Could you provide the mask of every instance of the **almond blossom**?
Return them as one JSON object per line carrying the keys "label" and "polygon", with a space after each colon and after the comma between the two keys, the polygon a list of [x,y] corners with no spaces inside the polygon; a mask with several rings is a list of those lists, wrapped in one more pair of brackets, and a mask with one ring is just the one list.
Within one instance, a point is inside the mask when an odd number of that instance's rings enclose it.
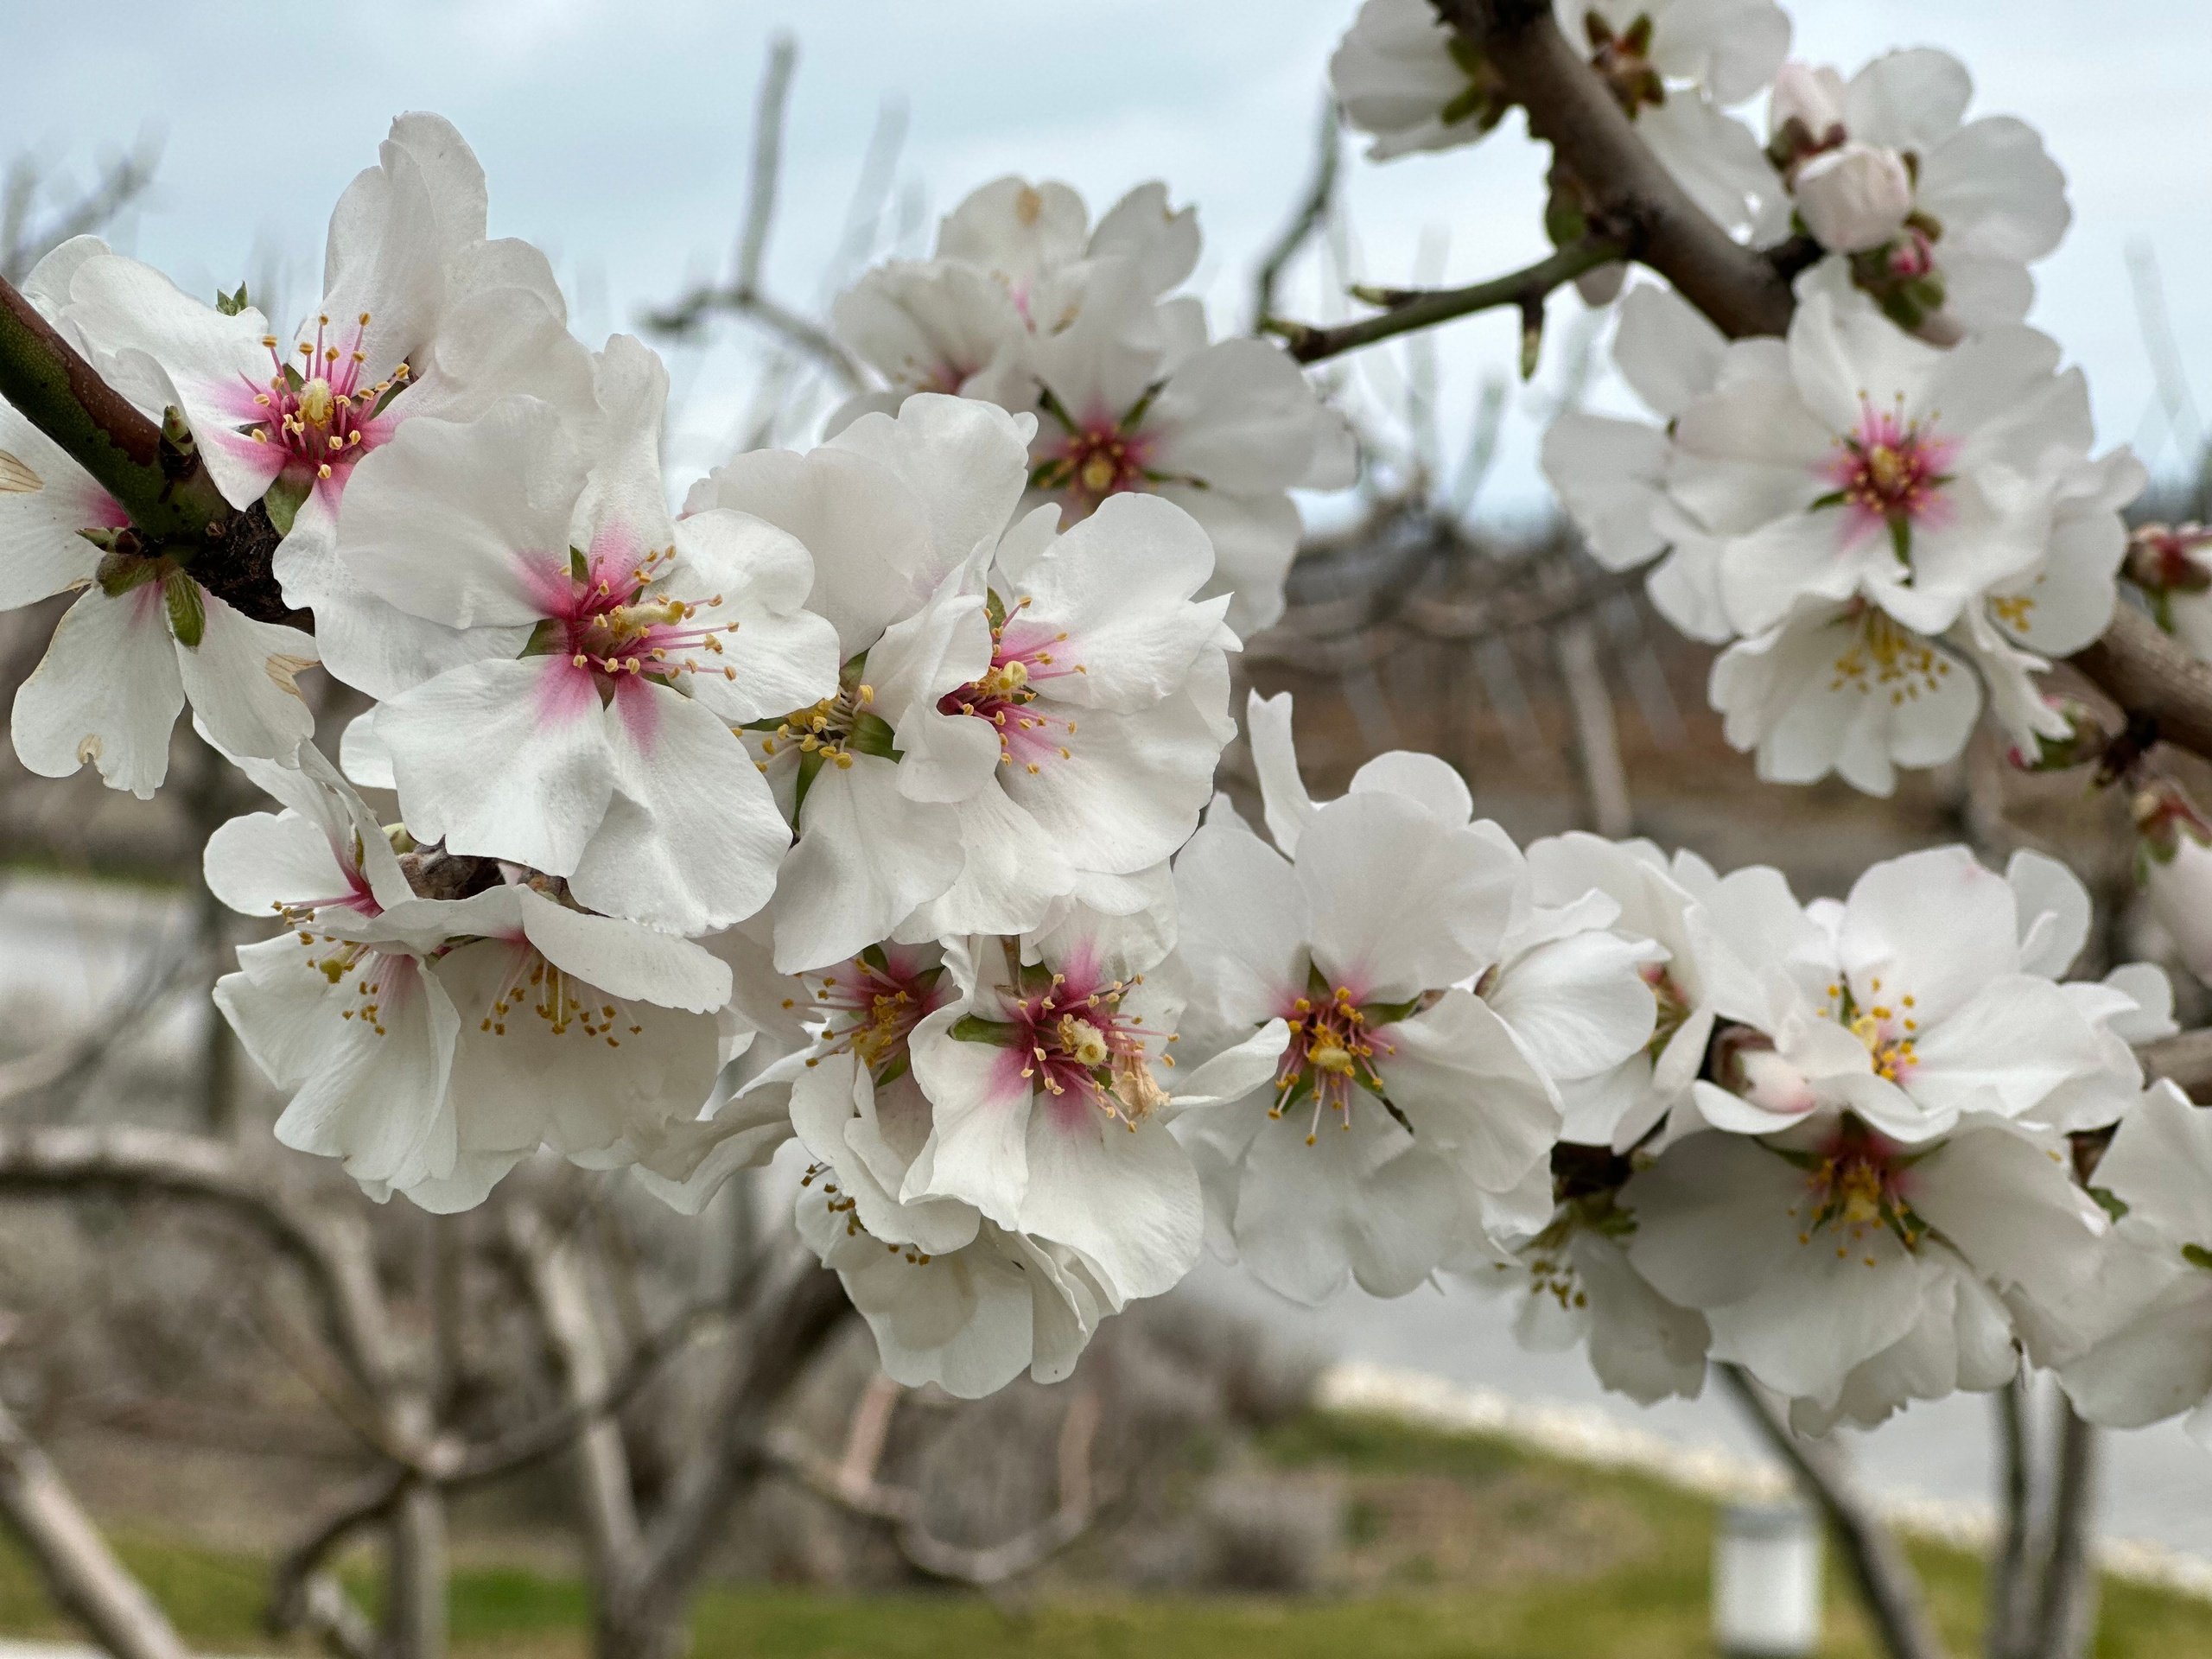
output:
{"label": "almond blossom", "polygon": [[1835,69],[1792,63],[1783,67],[1770,110],[1770,156],[1782,170],[1802,222],[1900,327],[1950,336],[2023,319],[2034,291],[2026,267],[2056,248],[2070,219],[2063,175],[2029,125],[2008,116],[1962,120],[1973,89],[1966,67],[1945,53],[1925,48],[1893,52],[1872,60],[1846,82]]}
{"label": "almond blossom", "polygon": [[1511,1029],[1476,993],[1459,987],[1495,961],[1510,916],[1516,861],[1487,832],[1444,817],[1410,796],[1376,787],[1316,806],[1297,831],[1295,860],[1284,857],[1227,813],[1216,812],[1175,861],[1183,956],[1193,987],[1183,1033],[1200,1056],[1230,1048],[1275,1019],[1291,1033],[1271,1084],[1182,1123],[1236,1249],[1262,1282],[1304,1301],[1319,1302],[1351,1278],[1374,1294],[1403,1294],[1481,1236],[1482,1196],[1503,1200],[1540,1175],[1560,1121],[1556,1092]]}
{"label": "almond blossom", "polygon": [[[1562,35],[1588,59],[1654,152],[1702,209],[1732,231],[1745,232],[1770,219],[1780,190],[1752,133],[1723,111],[1755,96],[1772,80],[1789,48],[1789,20],[1771,0],[1556,0],[1555,18]],[[1367,0],[1330,63],[1331,81],[1350,124],[1374,135],[1373,159],[1472,142],[1494,127],[1510,102],[1478,52],[1457,37],[1424,0]]]}
{"label": "almond blossom", "polygon": [[337,508],[353,469],[415,414],[467,419],[506,392],[524,391],[588,408],[591,381],[588,353],[567,332],[565,303],[544,254],[521,240],[487,240],[486,179],[473,150],[442,117],[416,112],[397,118],[373,166],[354,178],[331,213],[321,301],[301,327],[283,335],[240,296],[215,308],[187,296],[152,267],[115,255],[86,261],[69,283],[67,315],[120,388],[155,416],[167,404],[181,409],[210,474],[226,499],[241,509],[265,499],[283,541],[275,557],[289,603],[306,608],[330,594],[362,602],[329,550]]}
{"label": "almond blossom", "polygon": [[1166,860],[1194,826],[1227,736],[1224,601],[1195,601],[1211,569],[1205,536],[1167,503],[1131,499],[1058,536],[1047,512],[1007,525],[1024,486],[1026,434],[1021,420],[975,401],[922,393],[890,415],[866,415],[815,451],[741,455],[692,493],[692,507],[737,506],[794,534],[812,553],[817,582],[808,603],[836,626],[844,661],[834,695],[759,725],[756,750],[798,831],[784,864],[775,904],[778,964],[797,972],[833,963],[885,938],[1033,930],[1085,874],[1130,875]]}
{"label": "almond blossom", "polygon": [[1042,950],[1034,941],[976,939],[949,953],[958,998],[922,1020],[912,1037],[915,1078],[931,1103],[932,1131],[909,1170],[905,1196],[960,1198],[1005,1229],[1071,1249],[1121,1300],[1162,1294],[1196,1264],[1204,1231],[1204,1209],[1192,1160],[1166,1125],[1185,1110],[1242,1096],[1272,1080],[1289,1037],[1281,1023],[1269,1023],[1193,1070],[1179,1071],[1175,1051],[1183,995],[1152,949],[1132,955],[1120,944],[1121,928],[1077,925]]}
{"label": "almond blossom", "polygon": [[1974,1363],[1981,1348],[1956,1343],[1960,1306],[1986,1313],[1992,1296],[2018,1308],[2013,1331],[2038,1363],[2063,1361],[2069,1322],[2080,1319],[2104,1213],[2072,1180],[2062,1140],[1994,1118],[1969,1116],[1939,1137],[1909,1147],[1881,1134],[1853,1113],[1821,1110],[1777,1136],[1697,1133],[1678,1141],[1622,1189],[1621,1202],[1635,1218],[1628,1260],[1670,1302],[1702,1312],[1711,1329],[1711,1356],[1741,1364],[1762,1382],[1815,1414],[1838,1413],[1854,1379],[1861,1388],[1847,1414],[1874,1420],[1898,1403],[1914,1368],[1894,1365],[1887,1396],[1866,1366],[1914,1338],[1953,1333],[1942,1386],[1994,1386],[2013,1372]]}
{"label": "almond blossom", "polygon": [[2099,1274],[2101,1314],[2094,1346],[2060,1371],[2060,1381],[2075,1410],[2091,1422],[2111,1427],[2135,1427],[2186,1412],[2185,1427],[2201,1444],[2212,1444],[2212,1116],[2170,1082],[2161,1082],[2126,1115],[2088,1179],[2119,1216]]}
{"label": "almond blossom", "polygon": [[697,945],[614,918],[583,912],[547,877],[494,884],[456,899],[416,897],[390,843],[360,801],[312,747],[302,747],[303,773],[260,766],[252,774],[285,802],[283,811],[233,820],[210,839],[207,872],[212,891],[238,909],[282,917],[287,933],[239,950],[239,969],[219,982],[215,1001],[257,1065],[290,1097],[276,1130],[288,1147],[337,1158],[373,1197],[400,1191],[427,1210],[470,1208],[520,1159],[546,1144],[575,1160],[601,1166],[662,1158],[663,1173],[679,1176],[705,1149],[677,1130],[710,1088],[727,1052],[715,1014],[730,998],[730,969]]}
{"label": "almond blossom", "polygon": [[1128,1294],[1079,1251],[1001,1227],[961,1198],[915,1191],[935,1144],[935,1106],[915,1075],[916,1027],[956,1005],[958,988],[937,947],[871,947],[851,963],[820,976],[812,1000],[817,1033],[812,1047],[764,1073],[753,1092],[786,1090],[790,1119],[811,1161],[799,1184],[796,1213],[800,1236],[835,1270],[872,1330],[886,1373],[910,1387],[934,1383],[965,1398],[989,1394],[1027,1369],[1040,1382],[1065,1377],[1101,1319],[1122,1308]]}
{"label": "almond blossom", "polygon": [[[109,785],[149,798],[166,777],[172,728],[188,701],[209,738],[231,753],[289,761],[314,726],[295,678],[317,661],[316,642],[299,629],[252,620],[202,587],[175,557],[143,548],[120,505],[59,447],[6,404],[0,404],[0,554],[11,581],[3,604],[14,609],[71,589],[82,591],[58,623],[44,657],[16,693],[10,733],[17,756],[35,773],[63,778],[92,763]],[[26,281],[25,293],[46,312],[78,270],[103,253],[90,238],[79,238],[48,255]]]}
{"label": "almond blossom", "polygon": [[801,608],[814,578],[805,548],[762,520],[724,510],[670,520],[657,457],[667,378],[660,361],[632,339],[616,336],[598,361],[598,417],[582,431],[550,404],[518,395],[470,423],[416,418],[359,467],[340,529],[340,553],[367,593],[435,626],[374,716],[410,830],[455,852],[512,860],[567,880],[581,903],[666,929],[695,933],[736,922],[766,903],[789,836],[767,786],[733,728],[830,691],[836,660],[830,626]]}

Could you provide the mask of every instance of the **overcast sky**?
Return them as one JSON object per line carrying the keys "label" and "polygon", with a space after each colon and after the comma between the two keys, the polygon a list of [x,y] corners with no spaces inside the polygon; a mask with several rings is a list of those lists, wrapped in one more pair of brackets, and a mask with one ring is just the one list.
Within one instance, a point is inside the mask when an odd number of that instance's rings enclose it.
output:
{"label": "overcast sky", "polygon": [[[400,110],[433,108],[456,121],[487,167],[494,233],[527,236],[552,252],[588,337],[632,326],[639,309],[725,262],[743,194],[750,107],[769,35],[788,28],[802,49],[771,273],[785,297],[812,302],[881,102],[902,99],[910,119],[901,175],[933,216],[976,183],[1009,171],[1069,180],[1102,207],[1133,182],[1157,175],[1199,207],[1208,244],[1198,279],[1222,328],[1242,322],[1251,257],[1275,230],[1304,177],[1327,54],[1353,0],[1127,0],[1106,9],[1036,0],[412,0],[325,8],[257,0],[100,0],[93,6],[0,0],[0,29],[13,70],[0,119],[0,155],[26,149],[79,173],[146,133],[165,144],[158,188],[118,239],[202,294],[253,272],[267,250],[289,257],[289,292],[306,302],[330,205]],[[2212,60],[2212,10],[2201,0],[1807,0],[1796,8],[1796,54],[1849,67],[1893,45],[1936,44],[1959,53],[1974,73],[1977,111],[2017,112],[2036,124],[2069,175],[2075,224],[2065,246],[2039,268],[2037,321],[2089,371],[2102,439],[2143,442],[2155,464],[2172,464],[2130,294],[2127,249],[2146,246],[2164,272],[2183,366],[2212,399],[2212,119],[2202,99],[2202,66]],[[1364,272],[1382,282],[1413,278],[1424,237],[1444,252],[1444,281],[1491,276],[1540,253],[1538,155],[1516,133],[1471,150],[1352,168],[1348,197]],[[683,423],[679,462],[711,461],[743,408],[753,360],[734,343],[678,360]],[[1458,325],[1443,340],[1446,412],[1469,408],[1483,367],[1510,360],[1511,324],[1493,317]],[[1528,506],[1541,490],[1531,461],[1542,389],[1520,395],[1491,497],[1502,510]]]}

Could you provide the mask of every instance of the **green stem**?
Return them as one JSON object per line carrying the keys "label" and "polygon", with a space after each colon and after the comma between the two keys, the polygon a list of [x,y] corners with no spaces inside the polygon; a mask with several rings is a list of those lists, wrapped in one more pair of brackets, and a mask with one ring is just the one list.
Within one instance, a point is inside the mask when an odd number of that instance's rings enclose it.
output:
{"label": "green stem", "polygon": [[232,511],[196,457],[163,449],[161,428],[115,391],[10,283],[0,276],[0,399],[3,399],[80,464],[121,505],[142,533],[154,539],[200,537],[228,518]]}
{"label": "green stem", "polygon": [[1330,327],[1320,327],[1272,318],[1262,321],[1262,329],[1285,336],[1294,359],[1310,363],[1398,335],[1485,310],[1514,305],[1524,312],[1539,311],[1546,297],[1555,289],[1588,271],[1626,257],[1624,245],[1611,238],[1591,237],[1573,242],[1521,270],[1461,289],[1393,295],[1394,303],[1379,315]]}

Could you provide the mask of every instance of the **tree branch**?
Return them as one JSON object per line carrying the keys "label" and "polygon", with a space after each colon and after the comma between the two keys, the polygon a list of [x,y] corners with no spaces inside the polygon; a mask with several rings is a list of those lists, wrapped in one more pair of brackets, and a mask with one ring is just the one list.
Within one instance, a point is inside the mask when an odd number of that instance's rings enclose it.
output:
{"label": "tree branch", "polygon": [[2089,1544],[2094,1510],[2095,1429],[2081,1418],[2062,1395],[2058,1399],[2058,1446],[2047,1548],[2044,1553],[2035,1610],[2033,1645],[2026,1649],[2024,1659],[2080,1659],[2087,1651],[2093,1630],[2096,1585]]}
{"label": "tree branch", "polygon": [[1284,270],[1324,222],[1335,194],[1339,172],[1342,145],[1340,118],[1333,98],[1325,98],[1322,106],[1313,175],[1303,199],[1255,270],[1253,320],[1255,332],[1266,328],[1273,314],[1277,285]]}
{"label": "tree branch", "polygon": [[1832,1446],[1797,1436],[1783,1414],[1740,1367],[1724,1363],[1715,1367],[1723,1383],[1736,1398],[1771,1448],[1790,1466],[1805,1491],[1820,1507],[1849,1569],[1879,1639],[1892,1659],[1943,1659],[1944,1649],[1929,1614],[1919,1583],[1895,1537],[1866,1503]]}
{"label": "tree branch", "polygon": [[255,620],[300,626],[307,618],[284,604],[273,574],[273,554],[280,538],[261,504],[236,512],[220,493],[194,448],[167,442],[162,428],[111,388],[12,283],[0,276],[0,397],[73,458],[123,507],[149,552],[162,552],[188,566],[200,586]]}
{"label": "tree branch", "polygon": [[1661,272],[1730,337],[1784,333],[1794,305],[1789,283],[1762,254],[1740,245],[1694,204],[1640,137],[1612,94],[1558,29],[1551,5],[1541,0],[1434,0],[1440,15],[1484,58],[1511,99],[1525,106],[1531,135],[1549,143],[1585,194],[1592,227],[1621,243],[1624,252]]}
{"label": "tree branch", "polygon": [[1997,1419],[2001,1533],[1998,1553],[1991,1564],[1985,1659],[2024,1659],[2034,1599],[2028,1574],[2031,1476],[2026,1417],[2026,1378],[2018,1376],[1993,1395]]}
{"label": "tree branch", "polygon": [[2129,714],[2155,721],[2158,738],[2212,758],[2212,668],[2164,632],[2142,610],[2122,601],[2101,638],[2068,660]]}
{"label": "tree branch", "polygon": [[1383,295],[1389,307],[1380,315],[1324,328],[1270,317],[1262,319],[1261,328],[1286,338],[1292,358],[1309,364],[1398,335],[1490,309],[1515,306],[1528,318],[1541,319],[1544,302],[1552,291],[1586,271],[1623,257],[1626,245],[1608,238],[1596,237],[1573,243],[1517,271],[1463,288],[1436,291],[1393,290]]}
{"label": "tree branch", "polygon": [[0,1512],[28,1551],[54,1601],[117,1659],[187,1659],[187,1649],[160,1607],[118,1561],[41,1450],[0,1405]]}

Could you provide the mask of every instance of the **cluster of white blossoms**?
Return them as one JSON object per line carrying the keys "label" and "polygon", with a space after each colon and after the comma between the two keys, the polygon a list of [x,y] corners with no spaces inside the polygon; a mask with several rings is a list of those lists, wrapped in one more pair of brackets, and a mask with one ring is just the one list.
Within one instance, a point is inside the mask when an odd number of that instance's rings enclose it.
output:
{"label": "cluster of white blossoms", "polygon": [[1725,646],[1713,669],[1710,692],[1732,745],[1754,753],[1763,779],[1803,784],[1834,772],[1864,791],[1888,794],[1898,767],[1929,767],[1958,754],[1985,706],[2025,752],[2069,730],[2032,676],[2096,638],[2110,621],[2128,537],[2119,513],[2142,489],[2143,468],[2124,448],[2094,459],[2086,386],[2078,371],[2061,371],[2056,343],[2019,322],[2033,291],[2026,265],[2055,246],[2068,219],[2062,178],[2029,127],[2005,117],[1960,123],[1969,90],[1963,68],[1941,53],[1916,50],[1880,58],[1846,84],[1834,71],[1787,64],[1772,91],[1772,153],[1819,257],[1796,278],[1798,304],[1786,340],[1729,340],[1669,289],[1638,283],[1620,304],[1614,362],[1652,423],[1569,410],[1546,434],[1543,467],[1596,558],[1615,570],[1649,565],[1653,604],[1689,637]]}
{"label": "cluster of white blossoms", "polygon": [[1169,294],[1192,274],[1201,248],[1194,209],[1171,210],[1165,186],[1150,182],[1128,194],[1092,227],[1083,199],[1067,185],[1007,177],[978,188],[943,219],[931,259],[888,262],[868,271],[832,308],[836,335],[888,385],[853,398],[830,418],[831,431],[865,411],[893,409],[917,391],[958,394],[1030,416],[1027,504],[1057,507],[1060,527],[1072,527],[1123,494],[1150,494],[1175,504],[1197,520],[1212,545],[1214,568],[1199,597],[1230,596],[1229,626],[1245,636],[1277,620],[1301,524],[1290,490],[1342,488],[1354,482],[1357,458],[1351,429],[1279,348],[1250,338],[1210,341],[1205,309],[1196,296]]}
{"label": "cluster of white blossoms", "polygon": [[[2133,1046],[2172,1030],[2166,982],[2144,965],[2070,982],[2091,929],[2087,893],[2055,861],[2024,853],[1999,876],[1955,848],[1877,865],[1840,901],[1798,902],[1783,875],[1575,833],[1517,847],[1440,760],[1385,753],[1321,802],[1300,776],[1287,696],[1245,708],[1261,827],[1216,791],[1242,635],[1275,619],[1300,526],[1291,491],[1351,479],[1350,430],[1277,346],[1205,335],[1194,217],[1145,185],[1092,225],[1072,190],[1001,179],[946,216],[933,257],[877,267],[836,303],[837,334],[885,383],[839,409],[813,449],[745,452],[681,486],[661,465],[668,373],[638,340],[576,340],[543,255],[487,236],[483,175],[449,124],[409,115],[337,206],[318,309],[283,334],[236,294],[211,308],[86,238],[49,255],[24,295],[113,391],[162,426],[163,455],[269,531],[271,596],[236,609],[201,580],[194,539],[137,526],[48,430],[0,406],[0,546],[18,603],[80,589],[14,708],[16,750],[32,769],[154,791],[179,711],[277,804],[221,827],[204,861],[216,897],[283,930],[244,949],[215,1000],[286,1101],[277,1137],[434,1211],[470,1207],[533,1156],[617,1169],[689,1211],[738,1169],[782,1158],[801,1239],[840,1275],[893,1378],[968,1395],[1068,1373],[1103,1318],[1178,1284],[1210,1246],[1287,1296],[1402,1295],[1452,1274],[1516,1289],[1531,1341],[1585,1340],[1602,1379],[1643,1401],[1698,1390],[1711,1360],[1744,1366],[1815,1427],[2049,1366],[2098,1421],[2139,1422],[2212,1395],[2212,1131],[2171,1091],[2147,1091]],[[1890,785],[1892,768],[1952,754],[1985,700],[2026,745],[2065,726],[2027,677],[2105,626],[2139,470],[2125,454],[2093,461],[2082,382],[2018,316],[2066,213],[2057,175],[2018,123],[1962,120],[1965,77],[1937,53],[1899,54],[1851,79],[1784,64],[1789,24],[1769,0],[1562,0],[1559,18],[1665,164],[1732,232],[1813,238],[1789,339],[1732,341],[1649,283],[1622,301],[1617,359],[1662,425],[1565,416],[1545,460],[1601,562],[1651,570],[1660,608],[1720,654],[1714,696],[1766,776]],[[1477,137],[1503,113],[1498,80],[1415,0],[1369,0],[1333,64],[1343,104],[1384,155]],[[2137,809],[2154,880],[2201,881],[2212,832],[2181,797],[2142,790]],[[2176,628],[2203,626],[2198,533],[2139,540],[2130,571]],[[319,735],[297,677],[317,666],[372,706]],[[1727,112],[1775,85],[1769,146]],[[1557,175],[1552,219],[1564,238],[1586,204]]]}

